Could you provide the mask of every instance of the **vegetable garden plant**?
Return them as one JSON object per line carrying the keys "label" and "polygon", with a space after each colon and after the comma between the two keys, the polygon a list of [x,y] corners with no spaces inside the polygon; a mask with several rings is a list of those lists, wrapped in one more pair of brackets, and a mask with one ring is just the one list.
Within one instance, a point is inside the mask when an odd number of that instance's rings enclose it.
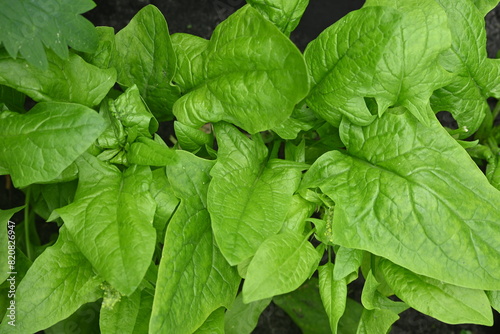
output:
{"label": "vegetable garden plant", "polygon": [[[218,25],[209,41],[189,34],[170,34],[164,17],[153,5],[142,8],[124,29],[115,34],[111,27],[94,27],[79,15],[95,5],[90,0],[60,2],[55,0],[8,2],[2,0],[2,30],[0,56],[0,171],[25,193],[26,205],[1,211],[1,274],[2,333],[66,333],[83,308],[98,313],[101,333],[251,333],[261,312],[271,301],[289,311],[304,294],[309,304],[322,306],[300,311],[314,316],[296,319],[305,333],[387,333],[400,313],[411,307],[448,324],[471,323],[493,326],[493,309],[500,310],[500,131],[494,122],[500,107],[490,109],[487,97],[500,98],[500,60],[486,58],[484,15],[499,3],[491,0],[367,0],[365,5],[326,29],[301,53],[289,39],[309,1],[253,0]],[[59,229],[48,244],[40,245],[36,229],[41,220],[58,223]],[[347,297],[349,284],[361,276],[365,279],[360,302]],[[446,129],[434,115],[442,110],[451,113],[459,126]],[[8,222],[15,212],[24,210],[24,219],[14,230]],[[159,127],[171,124],[176,133],[164,138],[157,134]],[[11,273],[15,270],[15,298],[9,297]],[[28,112],[24,109],[25,96],[37,102]],[[15,315],[8,308],[15,301]]]}

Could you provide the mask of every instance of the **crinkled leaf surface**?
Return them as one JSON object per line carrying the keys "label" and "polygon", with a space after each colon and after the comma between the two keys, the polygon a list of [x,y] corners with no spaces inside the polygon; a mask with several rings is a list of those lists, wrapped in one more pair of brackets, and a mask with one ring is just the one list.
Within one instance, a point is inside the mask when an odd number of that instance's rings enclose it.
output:
{"label": "crinkled leaf surface", "polygon": [[26,114],[21,114],[6,112],[0,114],[0,165],[5,166],[9,171],[16,187],[21,188],[32,183],[39,183],[51,181],[59,175],[79,156],[88,149],[100,134],[104,131],[105,121],[94,111],[84,106],[75,104],[50,102],[52,103],[39,103]]}
{"label": "crinkled leaf surface", "polygon": [[376,91],[374,98],[379,106],[379,115],[385,111],[389,106],[403,106],[424,124],[429,124],[430,120],[434,115],[430,107],[430,98],[434,90],[448,84],[452,78],[437,61],[439,55],[451,46],[451,36],[445,11],[433,0],[407,0],[403,1],[385,0],[368,0],[365,6],[385,6],[396,9],[401,15],[400,25],[396,28],[390,41],[382,57],[377,65],[376,78],[373,83]]}
{"label": "crinkled leaf surface", "polygon": [[463,287],[494,290],[500,288],[500,214],[497,205],[500,201],[500,192],[491,186],[464,149],[446,132],[436,120],[428,127],[421,124],[409,113],[399,115],[388,113],[367,127],[360,127],[344,123],[340,131],[347,147],[347,152],[334,151],[324,154],[310,169],[304,177],[303,187],[319,187],[336,203],[333,226],[334,243],[347,247],[366,250],[386,258],[417,273]]}
{"label": "crinkled leaf surface", "polygon": [[248,303],[257,300],[268,298],[295,290],[310,276],[318,264],[319,260],[319,255],[309,241],[301,234],[290,232],[285,232],[268,238],[264,241],[255,254],[248,268],[246,277],[242,292],[243,294],[243,302]]}
{"label": "crinkled leaf surface", "polygon": [[179,88],[171,83],[175,72],[176,60],[169,34],[168,27],[163,15],[154,5],[148,5],[139,11],[125,28],[116,34],[116,57],[114,64],[118,72],[118,82],[122,85],[129,87],[137,85],[141,94],[149,108],[158,120],[163,121],[172,118],[172,106],[179,96]]}
{"label": "crinkled leaf surface", "polygon": [[276,126],[289,117],[297,103],[306,96],[308,89],[308,77],[303,58],[296,46],[273,25],[253,8],[247,5],[229,17],[216,28],[204,54],[205,62],[203,79],[174,105],[174,114],[180,122],[193,127],[199,127],[208,122],[228,121],[252,133],[267,130]]}
{"label": "crinkled leaf surface", "polygon": [[4,318],[0,327],[1,333],[34,333],[53,325],[71,315],[83,304],[97,300],[102,296],[101,283],[103,279],[96,275],[90,263],[83,255],[70,237],[66,228],[62,226],[57,243],[46,249],[35,261],[17,287],[16,296],[16,327],[7,324],[8,318]]}
{"label": "crinkled leaf surface", "polygon": [[276,25],[285,35],[289,36],[292,31],[297,27],[303,14],[309,3],[309,0],[250,0],[246,1],[259,11],[263,15]]}
{"label": "crinkled leaf surface", "polygon": [[181,200],[180,204],[168,225],[164,245],[164,251],[160,265],[152,314],[149,330],[152,333],[192,333],[203,324],[209,315],[221,306],[229,307],[235,298],[240,281],[236,268],[230,266],[224,258],[215,243],[211,228],[210,217],[206,207],[206,198],[210,179],[209,172],[213,165],[212,161],[201,159],[185,151],[176,151],[178,157],[175,162],[167,166],[167,175],[175,194]]}
{"label": "crinkled leaf surface", "polygon": [[334,266],[331,262],[318,267],[319,279],[319,287],[321,299],[324,307],[329,319],[332,332],[332,334],[336,334],[338,331],[338,323],[345,311],[347,296],[347,282],[345,277],[338,280],[334,280]]}
{"label": "crinkled leaf surface", "polygon": [[493,316],[488,298],[485,292],[481,290],[462,288],[420,275],[415,274],[408,270],[396,265],[385,259],[381,259],[378,264],[378,269],[382,272],[385,279],[388,284],[399,298],[415,309],[439,320],[450,324],[469,323],[481,324],[489,326],[493,325]]}
{"label": "crinkled leaf surface", "polygon": [[146,166],[132,166],[121,172],[116,166],[103,162],[92,156],[85,154],[77,161],[79,170],[79,183],[74,203],[56,210],[64,221],[71,235],[82,252],[101,276],[122,294],[127,296],[133,293],[145,275],[153,254],[156,238],[156,233],[153,225],[156,203],[150,192],[150,184],[152,180],[152,176],[150,168]]}
{"label": "crinkled leaf surface", "polygon": [[[449,76],[438,64],[436,60],[439,54],[451,44],[445,13],[433,0],[419,1],[415,0],[400,2],[380,0],[368,1],[363,9],[351,13],[327,29],[306,48],[305,57],[313,79],[313,87],[307,100],[308,106],[333,125],[338,125],[342,115],[346,115],[352,121],[364,126],[372,121],[374,113],[383,114],[389,106],[401,105],[426,124],[432,116],[429,99],[435,89],[449,82]],[[371,107],[364,98],[374,98],[378,105]]]}
{"label": "crinkled leaf surface", "polygon": [[182,92],[187,92],[193,89],[202,82],[203,82],[205,74],[205,52],[209,44],[209,41],[203,38],[189,34],[179,33],[171,35],[172,45],[177,58],[177,68],[174,77],[174,81],[180,87]]}
{"label": "crinkled leaf surface", "polygon": [[480,11],[483,15],[483,16],[497,6],[499,2],[498,0],[473,0],[473,1],[476,6]]}
{"label": "crinkled leaf surface", "polygon": [[293,195],[300,181],[301,174],[300,169],[280,166],[278,160],[267,161],[267,149],[259,135],[254,136],[252,141],[233,126],[226,123],[216,125],[216,135],[219,148],[217,162],[210,173],[213,178],[208,190],[208,208],[212,221],[212,226],[217,243],[225,257],[231,265],[235,265],[252,256],[263,241],[268,237],[280,231]]}
{"label": "crinkled leaf surface", "polygon": [[270,298],[260,300],[245,304],[243,301],[243,295],[240,293],[226,312],[224,320],[225,324],[224,328],[226,334],[250,334],[254,330],[258,323],[259,317],[266,307],[270,304],[271,300]]}
{"label": "crinkled leaf surface", "polygon": [[[460,126],[465,127],[471,133],[476,131],[484,118],[485,112],[489,112],[489,107],[486,99],[491,96],[500,97],[500,59],[487,59],[486,42],[486,35],[484,17],[468,0],[437,0],[447,13],[449,25],[452,35],[452,48],[445,52],[441,58],[441,62],[446,69],[456,75],[452,83],[436,91],[432,100],[432,106],[435,111],[450,111]],[[463,137],[470,136],[466,132]]]}
{"label": "crinkled leaf surface", "polygon": [[0,0],[0,30],[2,34],[0,38],[0,44],[3,44],[11,57],[16,58],[19,52],[31,64],[42,69],[46,69],[48,64],[44,47],[51,49],[61,58],[67,59],[68,55],[68,45],[75,50],[86,52],[94,52],[97,46],[97,36],[94,26],[80,14],[88,11],[95,7],[95,3],[90,0],[73,0],[69,1],[51,0],[38,1],[20,0],[14,1]]}
{"label": "crinkled leaf surface", "polygon": [[82,58],[75,54],[70,53],[68,60],[62,60],[52,53],[48,51],[48,69],[44,70],[38,68],[28,63],[23,59],[12,59],[4,50],[0,48],[0,83],[13,88],[27,95],[37,102],[46,101],[56,101],[77,103],[92,107],[100,103],[115,83],[116,79],[116,71],[113,69],[101,69],[85,62]]}

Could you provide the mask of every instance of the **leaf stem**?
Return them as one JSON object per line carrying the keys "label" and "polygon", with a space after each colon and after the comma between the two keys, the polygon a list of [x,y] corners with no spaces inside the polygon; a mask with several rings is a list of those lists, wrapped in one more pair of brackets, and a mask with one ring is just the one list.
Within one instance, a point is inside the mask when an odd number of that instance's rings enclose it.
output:
{"label": "leaf stem", "polygon": [[30,223],[31,221],[29,215],[29,206],[31,191],[31,187],[28,187],[26,192],[25,201],[24,218],[25,228],[25,232],[26,254],[28,258],[28,259],[33,260],[32,255],[33,255],[32,246],[30,240]]}

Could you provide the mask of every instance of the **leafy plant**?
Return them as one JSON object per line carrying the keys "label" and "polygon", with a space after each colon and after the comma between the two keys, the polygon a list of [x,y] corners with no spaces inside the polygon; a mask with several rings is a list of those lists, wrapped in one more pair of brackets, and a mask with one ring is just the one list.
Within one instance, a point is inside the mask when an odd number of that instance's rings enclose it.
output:
{"label": "leafy plant", "polygon": [[[497,120],[500,105],[490,110],[487,97],[500,98],[499,60],[486,58],[484,17],[499,1],[445,0],[371,0],[324,31],[301,53],[288,38],[307,6],[307,1],[250,1],[216,28],[209,41],[189,34],[170,34],[163,15],[153,6],[144,7],[117,35],[110,27],[95,27],[98,40],[95,52],[69,44],[73,49],[53,49],[46,30],[33,37],[59,55],[47,50],[47,67],[33,66],[33,56],[23,52],[26,39],[3,41],[5,48],[0,50],[0,168],[26,196],[24,221],[16,228],[16,327],[6,313],[0,326],[2,333],[61,332],[83,321],[83,314],[92,313],[94,320],[82,327],[94,332],[98,323],[101,333],[251,333],[261,312],[272,301],[290,314],[305,333],[384,333],[410,307],[446,323],[494,324],[492,308],[500,311],[500,153]],[[50,244],[39,243],[33,212],[44,221],[58,223],[59,231]],[[361,273],[365,280],[360,302],[348,297],[348,287]],[[441,111],[451,112],[459,126],[455,129],[444,127],[434,115]],[[176,134],[163,138],[157,133],[161,122],[172,122]],[[0,211],[2,226],[23,207]],[[4,255],[11,233],[2,227],[0,250]],[[2,305],[8,305],[8,280],[2,286]],[[27,113],[23,105],[26,95],[37,103]],[[93,44],[90,34],[82,42]]]}

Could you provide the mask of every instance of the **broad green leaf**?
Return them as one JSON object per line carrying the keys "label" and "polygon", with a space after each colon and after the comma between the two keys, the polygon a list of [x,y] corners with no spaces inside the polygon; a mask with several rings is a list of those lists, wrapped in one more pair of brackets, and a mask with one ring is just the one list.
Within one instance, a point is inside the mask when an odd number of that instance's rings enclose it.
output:
{"label": "broad green leaf", "polygon": [[12,59],[4,50],[0,48],[0,84],[11,87],[25,94],[38,102],[46,102],[53,101],[77,103],[92,107],[100,103],[115,83],[116,79],[116,71],[113,69],[100,69],[86,62],[76,54],[70,53],[68,60],[62,60],[50,52],[48,53],[49,69],[43,70],[29,64],[23,59]]}
{"label": "broad green leaf", "polygon": [[480,11],[483,16],[485,15],[494,8],[498,5],[499,1],[497,0],[473,0],[473,1],[476,6]]}
{"label": "broad green leaf", "polygon": [[374,88],[377,92],[374,97],[379,107],[379,116],[390,106],[401,106],[405,108],[423,123],[428,125],[434,116],[430,105],[430,101],[433,91],[449,83],[453,78],[437,61],[440,54],[451,47],[451,39],[446,12],[433,0],[405,0],[404,2],[391,0],[368,0],[364,6],[382,6],[396,9],[401,15],[400,25],[396,28],[382,58],[377,65],[376,79],[374,81]]}
{"label": "broad green leaf", "polygon": [[347,293],[347,286],[346,277],[339,280],[334,280],[334,266],[331,262],[318,267],[319,279],[319,287],[321,299],[324,307],[329,319],[330,327],[332,331],[332,334],[338,333],[338,324],[340,319],[344,313],[346,305]]}
{"label": "broad green leaf", "polygon": [[224,334],[224,326],[225,308],[221,307],[214,311],[198,329],[193,334]]}
{"label": "broad green leaf", "polygon": [[398,320],[399,316],[395,313],[391,311],[387,310],[369,310],[363,309],[362,315],[357,328],[356,334],[376,334],[389,333],[392,324]]}
{"label": "broad green leaf", "polygon": [[417,274],[394,264],[387,260],[381,259],[378,264],[378,268],[382,273],[387,283],[394,291],[397,296],[413,308],[423,313],[431,316],[441,321],[452,324],[467,323],[472,323],[490,326],[493,326],[493,317],[489,300],[484,291],[470,289],[459,287]]}
{"label": "broad green leaf", "polygon": [[87,333],[100,333],[99,324],[99,316],[101,305],[100,300],[82,305],[79,309],[67,318],[60,321],[56,324],[42,331],[46,334]]}
{"label": "broad green leaf", "polygon": [[181,149],[186,150],[193,152],[198,150],[206,145],[212,146],[214,138],[213,134],[204,132],[200,129],[192,128],[181,123],[176,121],[174,124],[174,128],[177,139]]}
{"label": "broad green leaf", "polygon": [[[317,39],[309,44],[305,52],[305,58],[312,75],[313,86],[307,101],[308,105],[320,116],[337,127],[343,115],[347,116],[351,121],[361,125],[367,125],[372,121],[376,112],[380,116],[391,106],[403,106],[423,122],[428,123],[432,113],[430,108],[429,99],[433,91],[449,82],[449,75],[437,64],[437,56],[451,44],[445,12],[432,0],[420,1],[414,0],[401,2],[369,0],[363,9],[351,13],[321,33]],[[391,7],[369,6],[383,4]]]}
{"label": "broad green leaf", "polygon": [[289,36],[292,31],[297,27],[303,14],[309,3],[309,0],[247,0],[247,2],[255,8],[265,17],[275,24],[285,35]]}
{"label": "broad green leaf", "polygon": [[156,232],[153,226],[153,221],[156,205],[155,201],[150,192],[150,185],[152,181],[152,174],[150,168],[145,166],[133,166],[126,169],[122,172],[115,166],[99,160],[91,155],[85,154],[77,161],[79,170],[79,182],[74,202],[67,206],[56,210],[63,220],[69,232],[82,252],[92,264],[96,271],[109,283],[123,295],[128,296],[132,294],[141,282],[147,270],[153,254],[156,238]]}
{"label": "broad green leaf", "polygon": [[168,27],[163,15],[154,5],[148,5],[139,11],[125,28],[116,34],[116,56],[114,64],[118,72],[118,83],[127,87],[137,85],[141,94],[149,108],[158,120],[162,121],[172,119],[172,106],[179,96],[179,89],[171,83],[176,69],[176,59],[170,38]]}
{"label": "broad green leaf", "polygon": [[361,265],[363,257],[363,251],[357,249],[353,249],[345,247],[339,247],[338,251],[335,254],[335,264],[333,272],[333,276],[335,280],[339,280],[348,276],[353,273],[357,273],[359,268]]}
{"label": "broad green leaf", "polygon": [[242,289],[243,301],[247,303],[257,300],[268,298],[295,290],[310,276],[317,266],[320,258],[312,244],[301,234],[290,232],[284,232],[284,233],[272,236],[266,239],[258,249],[249,265],[245,282]]}
{"label": "broad green leaf", "polygon": [[452,36],[452,47],[442,55],[441,62],[446,69],[456,75],[452,83],[436,91],[432,100],[432,106],[435,111],[450,111],[460,126],[468,130],[460,136],[467,137],[478,129],[489,107],[486,99],[491,96],[500,97],[500,59],[487,59],[486,44],[486,35],[484,17],[472,4],[470,0],[437,0],[447,13],[449,26]]}
{"label": "broad green leaf", "polygon": [[371,310],[389,310],[397,314],[401,313],[409,308],[409,306],[402,302],[393,301],[387,298],[379,289],[381,285],[377,280],[370,269],[367,275],[365,281],[362,292],[361,299],[363,305],[366,309]]}
{"label": "broad green leaf", "polygon": [[6,210],[0,210],[0,259],[3,259],[0,264],[0,284],[4,282],[9,276],[11,272],[16,272],[16,235],[15,224],[9,221],[13,215],[18,212],[24,208],[24,206],[13,208]]}
{"label": "broad green leaf", "polygon": [[177,151],[177,160],[167,166],[167,176],[175,194],[181,200],[180,204],[168,225],[164,245],[164,250],[159,269],[158,278],[149,332],[154,333],[192,333],[204,323],[211,313],[220,307],[229,307],[235,298],[240,281],[236,268],[231,267],[224,258],[215,243],[211,228],[210,217],[206,207],[206,198],[210,179],[209,172],[213,165],[212,161],[201,159],[185,151]]}
{"label": "broad green leaf", "polygon": [[70,237],[66,228],[62,226],[57,244],[48,248],[38,257],[17,287],[16,294],[16,315],[15,328],[7,323],[11,320],[6,316],[3,320],[0,329],[1,333],[33,333],[51,326],[71,315],[83,304],[97,300],[103,295],[100,286],[103,279],[96,275],[90,263],[84,257]]}
{"label": "broad green leaf", "polygon": [[490,301],[491,306],[498,312],[500,312],[500,290],[495,290],[497,291],[486,291],[486,293]]}
{"label": "broad green leaf", "polygon": [[73,201],[77,186],[76,180],[72,180],[74,181],[46,184],[34,184],[30,186],[31,195],[30,204],[35,212],[41,217],[47,221],[54,210],[60,208],[69,204]]}
{"label": "broad green leaf", "polygon": [[226,334],[250,334],[254,330],[258,323],[259,318],[261,314],[270,303],[272,299],[264,299],[245,304],[243,301],[243,295],[240,293],[226,312],[224,320],[225,324],[224,328]]}
{"label": "broad green leaf", "polygon": [[122,296],[121,298],[112,308],[103,306],[100,312],[100,317],[99,321],[100,325],[100,332],[103,334],[133,334],[135,325],[138,316],[141,299],[141,290],[138,289],[129,296]]}
{"label": "broad green leaf", "polygon": [[267,161],[267,149],[259,135],[254,136],[252,141],[234,127],[226,123],[217,124],[215,129],[219,149],[217,162],[210,173],[213,178],[208,190],[208,208],[212,221],[212,227],[216,241],[225,257],[231,265],[235,265],[252,256],[263,241],[268,237],[279,232],[283,224],[285,216],[292,201],[292,197],[300,181],[301,173],[300,169],[279,165],[279,160]]}
{"label": "broad green leaf", "polygon": [[3,33],[0,39],[0,44],[3,44],[11,57],[16,58],[19,52],[30,64],[42,69],[46,69],[48,65],[44,47],[52,50],[61,58],[67,59],[68,55],[68,45],[75,50],[86,52],[94,52],[97,46],[97,38],[94,27],[89,21],[79,14],[85,13],[95,7],[95,3],[90,0],[76,0],[68,1],[50,0],[38,1],[20,0],[14,1],[0,0],[0,29]]}
{"label": "broad green leaf", "polygon": [[135,324],[133,334],[141,334],[148,333],[149,323],[151,315],[153,302],[153,296],[149,293],[143,290],[141,294],[141,301],[139,306],[139,310]]}
{"label": "broad green leaf", "polygon": [[200,37],[188,34],[180,33],[176,33],[171,36],[173,48],[177,57],[177,69],[174,76],[174,82],[180,87],[182,92],[188,92],[203,82],[205,76],[205,72],[204,68],[205,64],[205,60],[204,53],[209,45],[209,41]]}
{"label": "broad green leaf", "polygon": [[399,115],[387,113],[366,128],[343,123],[341,133],[347,147],[347,152],[334,151],[325,154],[311,167],[304,177],[302,188],[320,187],[336,204],[333,224],[333,237],[336,244],[346,247],[365,250],[388,259],[417,273],[463,287],[494,290],[500,288],[500,212],[497,208],[500,198],[500,192],[491,186],[464,149],[448,134],[435,119],[430,127],[421,125],[409,112]]}
{"label": "broad green leaf", "polygon": [[318,286],[319,286],[318,279],[313,277],[297,289],[287,294],[273,297],[273,302],[285,311],[301,329],[303,334],[331,334],[328,317],[322,304]]}
{"label": "broad green leaf", "polygon": [[6,112],[0,113],[0,165],[7,167],[17,188],[21,188],[33,183],[41,183],[51,181],[57,177],[79,156],[88,149],[100,134],[104,131],[105,123],[101,117],[92,110],[81,105],[65,103],[39,103],[26,114],[21,114]]}
{"label": "broad green leaf", "polygon": [[91,53],[80,53],[81,57],[87,62],[91,64],[100,68],[105,69],[112,67],[113,60],[116,56],[115,35],[114,28],[105,26],[96,27],[98,39],[98,43],[96,51]]}
{"label": "broad green leaf", "polygon": [[[253,8],[247,5],[229,17],[216,28],[203,55],[204,61],[203,81],[196,77],[197,85],[176,102],[174,106],[174,114],[180,122],[192,127],[199,127],[208,122],[217,122],[222,120],[233,123],[251,133],[267,130],[280,124],[290,116],[296,104],[306,96],[308,89],[308,77],[303,58],[296,46],[273,25]],[[200,46],[196,46],[195,52],[199,54]],[[194,64],[196,70],[201,65]]]}

